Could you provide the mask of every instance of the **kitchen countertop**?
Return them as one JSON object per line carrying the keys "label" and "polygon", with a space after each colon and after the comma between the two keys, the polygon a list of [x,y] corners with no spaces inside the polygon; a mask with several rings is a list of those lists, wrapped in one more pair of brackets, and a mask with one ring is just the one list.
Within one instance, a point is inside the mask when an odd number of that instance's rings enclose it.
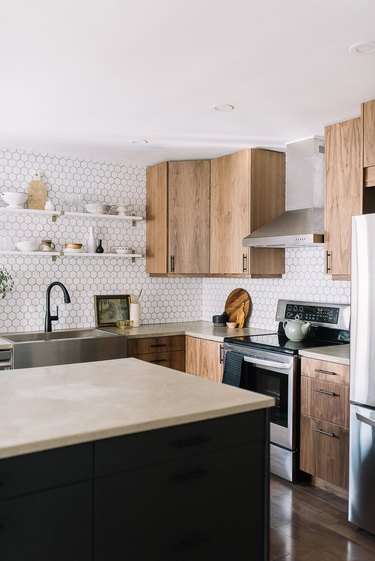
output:
{"label": "kitchen countertop", "polygon": [[323,360],[346,365],[350,364],[350,344],[344,344],[342,345],[337,345],[322,347],[317,347],[299,351],[299,355],[319,360]]}
{"label": "kitchen countertop", "polygon": [[4,350],[11,349],[13,346],[13,344],[9,341],[5,339],[0,338],[0,350]]}
{"label": "kitchen countertop", "polygon": [[237,336],[274,333],[274,330],[250,327],[239,329],[230,329],[226,327],[214,327],[211,321],[193,321],[191,322],[167,323],[143,325],[137,328],[125,329],[120,329],[116,327],[100,328],[115,333],[125,335],[129,338],[143,338],[157,336],[163,336],[184,335],[221,342],[228,336]]}
{"label": "kitchen countertop", "polygon": [[270,407],[275,403],[273,399],[263,395],[221,384],[132,358],[27,369],[16,369],[0,376],[0,458],[13,456],[111,437],[167,427]]}

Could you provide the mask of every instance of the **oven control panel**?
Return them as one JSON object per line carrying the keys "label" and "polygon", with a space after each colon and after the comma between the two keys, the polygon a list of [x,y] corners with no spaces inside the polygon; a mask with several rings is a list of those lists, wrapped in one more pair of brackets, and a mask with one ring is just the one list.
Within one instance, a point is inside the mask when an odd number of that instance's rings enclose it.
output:
{"label": "oven control panel", "polygon": [[350,330],[350,305],[338,303],[326,303],[302,301],[286,300],[278,299],[275,321],[281,322],[287,319],[296,319],[297,316],[301,320],[313,323],[313,325],[344,330]]}
{"label": "oven control panel", "polygon": [[289,319],[293,319],[297,318],[305,321],[334,324],[338,323],[339,312],[339,308],[333,307],[317,306],[296,304],[288,303],[286,306],[285,318]]}

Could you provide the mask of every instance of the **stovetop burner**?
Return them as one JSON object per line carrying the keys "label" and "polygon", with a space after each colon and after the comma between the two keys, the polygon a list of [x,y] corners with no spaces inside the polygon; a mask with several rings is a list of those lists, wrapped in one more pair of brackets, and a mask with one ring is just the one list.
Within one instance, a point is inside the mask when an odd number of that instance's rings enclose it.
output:
{"label": "stovetop burner", "polygon": [[233,344],[252,347],[255,348],[290,354],[298,354],[299,349],[300,350],[316,347],[320,347],[340,344],[349,343],[347,335],[340,332],[342,336],[340,340],[330,340],[322,338],[309,337],[299,342],[289,340],[283,333],[276,333],[264,335],[259,335],[232,337],[226,337],[223,341]]}
{"label": "stovetop burner", "polygon": [[[279,300],[275,319],[279,321],[277,333],[234,337],[225,337],[224,342],[236,345],[246,346],[280,353],[296,354],[301,350],[310,348],[341,344],[350,342],[349,319],[350,309],[348,305],[311,303],[304,302]],[[311,330],[306,338],[298,342],[290,340],[286,337],[283,325],[285,320],[302,319],[311,323]]]}

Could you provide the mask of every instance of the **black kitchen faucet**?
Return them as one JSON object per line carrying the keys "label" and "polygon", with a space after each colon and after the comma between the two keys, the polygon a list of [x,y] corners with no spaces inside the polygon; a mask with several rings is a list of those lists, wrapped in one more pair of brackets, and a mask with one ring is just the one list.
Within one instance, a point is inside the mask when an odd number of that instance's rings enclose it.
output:
{"label": "black kitchen faucet", "polygon": [[57,305],[56,315],[51,315],[50,308],[50,294],[51,290],[54,286],[58,286],[62,289],[64,296],[64,303],[70,303],[71,301],[69,293],[65,286],[60,282],[56,281],[51,283],[48,287],[46,291],[46,308],[45,323],[45,327],[44,332],[52,332],[52,321],[56,321],[59,319],[58,314],[58,307]]}

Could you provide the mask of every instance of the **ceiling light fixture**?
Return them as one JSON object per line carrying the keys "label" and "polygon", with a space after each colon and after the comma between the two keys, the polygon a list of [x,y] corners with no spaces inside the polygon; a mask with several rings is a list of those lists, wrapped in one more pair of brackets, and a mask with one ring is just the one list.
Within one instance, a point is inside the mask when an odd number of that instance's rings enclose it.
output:
{"label": "ceiling light fixture", "polygon": [[228,112],[234,110],[234,106],[230,104],[222,104],[220,105],[211,105],[210,108],[211,109],[222,112]]}
{"label": "ceiling light fixture", "polygon": [[375,40],[371,40],[373,41],[369,41],[357,43],[353,45],[349,48],[349,52],[351,53],[358,54],[374,54],[375,52]]}
{"label": "ceiling light fixture", "polygon": [[132,144],[141,145],[146,145],[150,142],[149,141],[145,139],[142,139],[138,140],[132,140]]}

